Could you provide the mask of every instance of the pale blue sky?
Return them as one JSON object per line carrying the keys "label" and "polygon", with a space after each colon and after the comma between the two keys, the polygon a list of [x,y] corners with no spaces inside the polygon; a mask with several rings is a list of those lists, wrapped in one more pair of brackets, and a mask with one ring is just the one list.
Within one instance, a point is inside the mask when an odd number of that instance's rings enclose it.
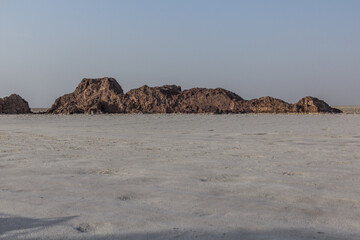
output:
{"label": "pale blue sky", "polygon": [[247,99],[270,95],[293,103],[305,95],[318,96],[333,105],[360,105],[360,0],[250,0],[246,1],[218,0],[132,0],[125,1],[77,0],[48,1],[44,0],[0,0],[0,97],[16,92],[27,99],[32,107],[49,107],[58,96],[73,91],[83,77],[114,76],[126,91],[146,84],[152,86],[167,84],[181,85],[184,89],[194,87],[224,87]]}

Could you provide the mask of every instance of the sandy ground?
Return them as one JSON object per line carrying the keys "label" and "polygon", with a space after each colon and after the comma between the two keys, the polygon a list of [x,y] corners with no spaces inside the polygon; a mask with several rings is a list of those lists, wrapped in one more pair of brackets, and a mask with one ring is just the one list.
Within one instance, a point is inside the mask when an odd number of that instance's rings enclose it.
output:
{"label": "sandy ground", "polygon": [[0,239],[89,239],[93,240],[116,239],[292,239],[360,240],[360,115],[349,114],[333,115],[251,115],[134,115],[60,116],[34,115],[0,116]]}
{"label": "sandy ground", "polygon": [[31,112],[34,113],[44,113],[48,110],[50,109],[48,108],[31,108]]}

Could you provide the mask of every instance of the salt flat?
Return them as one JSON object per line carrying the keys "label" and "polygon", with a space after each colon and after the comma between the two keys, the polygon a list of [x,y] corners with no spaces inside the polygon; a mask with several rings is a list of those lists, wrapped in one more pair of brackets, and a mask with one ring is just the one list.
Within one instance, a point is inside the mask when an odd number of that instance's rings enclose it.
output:
{"label": "salt flat", "polygon": [[34,115],[0,116],[0,239],[181,239],[325,239],[360,240],[360,115],[341,114],[337,115],[291,115],[113,115],[79,116]]}

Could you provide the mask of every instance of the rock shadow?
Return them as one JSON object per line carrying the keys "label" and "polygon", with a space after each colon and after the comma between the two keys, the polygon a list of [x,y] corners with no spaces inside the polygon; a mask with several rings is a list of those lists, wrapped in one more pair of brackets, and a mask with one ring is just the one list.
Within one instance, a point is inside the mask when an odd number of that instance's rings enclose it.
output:
{"label": "rock shadow", "polygon": [[40,218],[40,219],[17,216],[5,214],[0,213],[0,240],[5,236],[9,239],[19,237],[20,234],[19,231],[28,230],[26,233],[39,230],[60,224],[69,221],[77,216],[62,217],[54,218]]}
{"label": "rock shadow", "polygon": [[[224,240],[311,240],[356,240],[360,239],[360,234],[324,232],[314,229],[277,229],[266,231],[259,231],[241,230],[226,232],[218,230],[210,231],[205,231],[193,229],[181,229],[175,228],[169,231],[133,233],[114,235],[92,235],[80,233],[77,237],[71,236],[70,238],[65,236],[62,238],[55,238],[51,237],[43,239],[49,239],[58,240],[62,239],[83,240],[169,240],[173,239],[182,240]],[[31,240],[38,240],[38,238],[28,239]]]}

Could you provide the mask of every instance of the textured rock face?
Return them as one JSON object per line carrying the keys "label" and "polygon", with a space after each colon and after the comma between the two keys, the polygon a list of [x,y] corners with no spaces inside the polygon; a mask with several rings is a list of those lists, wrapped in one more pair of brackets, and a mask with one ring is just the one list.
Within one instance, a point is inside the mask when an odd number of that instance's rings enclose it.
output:
{"label": "textured rock face", "polygon": [[8,97],[0,98],[0,114],[22,114],[31,113],[31,111],[29,107],[28,102],[23,99],[23,98],[16,94],[13,94]]}
{"label": "textured rock face", "polygon": [[237,113],[239,112],[237,103],[243,99],[239,96],[234,93],[221,88],[212,89],[200,88],[192,88],[184,91],[179,95],[178,102],[176,109],[176,112],[185,113]]}
{"label": "textured rock face", "polygon": [[238,112],[235,110],[236,102],[242,100],[242,98],[231,92],[220,88],[216,89],[195,88],[183,91],[181,91],[181,87],[173,85],[166,85],[161,87],[152,87],[144,86],[140,88],[131,90],[127,93],[126,93],[122,99],[122,112],[129,113],[140,113],[138,112],[147,113],[223,113]]}
{"label": "textured rock face", "polygon": [[53,105],[48,111],[48,113],[64,113],[68,114],[79,113],[115,113],[119,112],[119,101],[120,97],[123,93],[122,89],[115,79],[111,78],[101,78],[99,79],[83,79],[74,92],[63,96],[58,98]]}
{"label": "textured rock face", "polygon": [[260,97],[262,98],[250,100],[243,103],[246,112],[253,113],[289,113],[294,112],[294,110],[293,105],[285,102],[279,99],[274,98],[270,97]]}
{"label": "textured rock face", "polygon": [[247,101],[234,93],[221,88],[214,89],[198,88],[194,88],[182,91],[180,86],[172,85],[167,85],[160,87],[153,87],[145,86],[131,90],[125,95],[120,85],[112,78],[102,78],[100,79],[83,79],[79,85],[73,93],[65,95],[57,99],[48,113],[63,113],[67,114],[78,113],[321,113],[337,113],[342,111],[332,108],[324,102],[316,98],[310,97],[305,97],[295,104],[290,104],[278,99],[270,97],[264,97]]}
{"label": "textured rock face", "polygon": [[171,113],[175,112],[175,108],[179,94],[181,94],[181,87],[174,85],[167,85],[160,87],[149,87],[145,85],[141,88],[133,89],[121,97],[121,102],[120,106],[121,110],[120,112],[127,113]]}
{"label": "textured rock face", "polygon": [[302,113],[341,113],[341,110],[334,108],[330,107],[327,103],[314,97],[307,96],[299,100],[298,103],[295,104],[295,108],[297,112]]}
{"label": "textured rock face", "polygon": [[302,98],[297,104],[291,104],[287,103],[282,100],[270,97],[264,97],[257,99],[246,101],[242,103],[246,113],[341,113],[341,111],[335,108],[330,107],[327,103],[314,97],[306,96],[308,97]]}

